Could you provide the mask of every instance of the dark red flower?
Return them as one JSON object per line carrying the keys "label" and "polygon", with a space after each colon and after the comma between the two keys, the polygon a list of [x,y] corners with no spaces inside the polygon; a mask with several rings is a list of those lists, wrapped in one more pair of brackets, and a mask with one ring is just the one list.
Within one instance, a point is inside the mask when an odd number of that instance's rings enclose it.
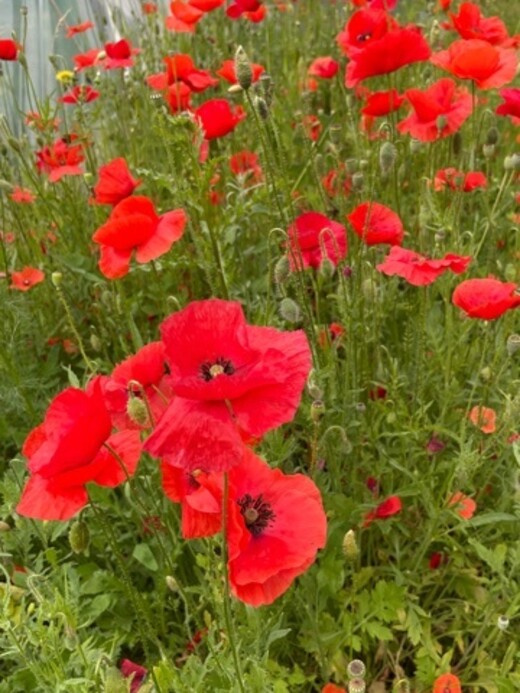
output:
{"label": "dark red flower", "polygon": [[472,96],[465,88],[456,86],[455,82],[449,78],[442,78],[424,90],[410,89],[404,93],[414,112],[398,123],[397,127],[400,132],[408,133],[420,141],[432,141],[449,136],[458,130],[471,114],[473,109]]}
{"label": "dark red flower", "polygon": [[213,99],[205,102],[193,112],[203,131],[205,139],[209,140],[222,137],[234,130],[238,123],[247,116],[241,106],[236,106],[233,110],[228,101],[224,99]]}
{"label": "dark red flower", "polygon": [[[237,84],[237,79],[235,69],[235,60],[225,60],[216,72],[217,75],[231,84]],[[251,62],[252,78],[253,83],[258,81],[260,77],[265,71],[264,66]]]}
{"label": "dark red flower", "polygon": [[330,56],[316,58],[310,66],[307,72],[308,75],[318,77],[324,79],[332,79],[337,73],[339,69],[339,63]]}
{"label": "dark red flower", "polygon": [[99,267],[104,276],[112,279],[122,277],[128,273],[132,252],[136,250],[136,262],[143,264],[155,259],[169,251],[172,245],[182,237],[187,219],[184,209],[176,209],[159,216],[151,200],[142,196],[126,197],[114,207],[108,220],[93,234],[93,240],[101,246],[101,255]]}
{"label": "dark red flower", "polygon": [[104,47],[106,53],[106,57],[103,62],[103,66],[105,70],[119,69],[132,67],[134,64],[132,56],[139,53],[141,49],[132,48],[130,41],[122,39],[114,43],[106,43]]}
{"label": "dark red flower", "polygon": [[508,88],[500,90],[499,94],[504,101],[504,102],[497,107],[495,111],[498,115],[511,117],[514,124],[520,124],[520,88]]}
{"label": "dark red flower", "polygon": [[131,678],[130,693],[138,693],[138,692],[148,673],[147,669],[127,659],[123,659],[120,665],[120,669],[121,673],[124,678]]}
{"label": "dark red flower", "polygon": [[43,422],[29,434],[24,444],[22,452],[28,459],[28,468],[31,475],[24,489],[16,510],[20,515],[45,520],[68,520],[89,502],[85,484],[91,482],[104,486],[113,487],[122,483],[134,473],[140,456],[141,445],[138,431],[128,431],[112,434],[112,424],[102,396],[100,378],[92,380],[86,391],[68,387],[51,402]]}
{"label": "dark red flower", "polygon": [[326,256],[335,266],[347,255],[347,240],[345,227],[322,214],[315,212],[306,212],[297,217],[295,221],[288,229],[288,257],[291,271],[301,270],[307,267],[319,268]]}
{"label": "dark red flower", "polygon": [[441,567],[441,565],[447,562],[447,557],[441,552],[434,552],[430,555],[429,562],[429,570],[436,570]]}
{"label": "dark red flower", "polygon": [[18,51],[22,48],[18,43],[11,39],[0,39],[0,60],[9,61],[15,61],[18,56]]}
{"label": "dark red flower", "polygon": [[[84,175],[80,165],[85,159],[83,152],[83,145],[70,143],[61,138],[56,140],[53,144],[42,149],[36,152],[37,164],[38,169],[49,174],[49,181],[55,183],[65,176],[76,175]],[[76,139],[73,137],[72,142]]]}
{"label": "dark red flower", "polygon": [[404,232],[402,223],[398,215],[391,209],[377,202],[365,202],[356,207],[347,217],[354,231],[366,245],[371,245],[382,244],[399,245],[403,242]]}
{"label": "dark red flower", "polygon": [[365,104],[361,110],[362,114],[377,117],[384,116],[394,111],[398,110],[404,101],[404,96],[399,95],[396,89],[391,89],[391,90],[375,92],[367,96]]}
{"label": "dark red flower", "polygon": [[100,92],[88,85],[77,85],[71,89],[58,99],[59,102],[67,104],[72,104],[76,105],[78,104],[89,103],[95,100],[100,96]]}
{"label": "dark red flower", "polygon": [[229,472],[229,497],[227,531],[229,577],[233,594],[242,601],[253,606],[270,604],[288,589],[296,577],[305,572],[315,560],[317,551],[326,545],[327,523],[320,492],[311,479],[301,474],[285,475],[278,469],[273,469],[250,450],[246,450],[243,461]]}
{"label": "dark red flower", "polygon": [[233,19],[237,19],[244,15],[252,21],[260,21],[264,17],[265,8],[262,3],[262,0],[234,0],[234,4],[229,6],[226,11],[227,16]]}
{"label": "dark red flower", "polygon": [[66,38],[72,38],[78,34],[85,32],[90,29],[94,27],[94,24],[90,21],[86,21],[81,23],[73,25],[69,25],[66,30]]}
{"label": "dark red flower", "polygon": [[98,181],[94,188],[94,198],[96,203],[103,204],[115,205],[132,194],[135,189],[141,184],[141,180],[134,179],[124,158],[119,157],[100,167],[98,174]]}
{"label": "dark red flower", "polygon": [[178,82],[183,82],[192,92],[201,92],[208,88],[216,85],[219,81],[211,76],[209,72],[197,69],[191,57],[186,54],[176,54],[162,59],[166,66],[165,72],[152,75],[147,78],[147,82],[153,89],[164,90]]}
{"label": "dark red flower", "polygon": [[170,373],[169,383],[176,395],[145,444],[148,452],[186,470],[222,471],[239,462],[243,453],[242,436],[254,439],[292,419],[298,406],[310,367],[310,349],[303,331],[282,332],[273,328],[247,325],[240,303],[213,299],[194,302],[168,318],[160,327]]}
{"label": "dark red flower", "polygon": [[452,28],[464,39],[481,39],[493,45],[497,45],[508,46],[515,45],[515,38],[510,38],[506,27],[503,21],[497,16],[487,18],[482,16],[480,8],[475,4],[471,2],[464,2],[460,5],[458,15],[453,13],[449,13]]}
{"label": "dark red flower", "polygon": [[453,304],[460,308],[471,318],[487,320],[493,320],[503,315],[506,311],[520,306],[520,297],[517,284],[504,282],[492,277],[466,280],[456,287],[452,297]]}
{"label": "dark red flower", "polygon": [[445,50],[433,54],[430,59],[433,64],[449,72],[460,79],[472,79],[480,89],[489,89],[503,86],[512,80],[515,76],[518,62],[515,50],[493,46],[488,42],[477,39],[455,41]]}
{"label": "dark red flower", "polygon": [[375,269],[389,276],[396,275],[405,279],[414,286],[423,286],[431,284],[440,276],[449,270],[457,274],[464,273],[472,259],[470,256],[464,257],[452,254],[447,254],[441,259],[436,260],[427,258],[411,250],[397,246],[393,246],[383,263],[377,265]]}
{"label": "dark red flower", "polygon": [[402,503],[399,496],[391,496],[378,505],[374,510],[367,513],[364,520],[363,527],[368,527],[375,519],[386,519],[400,513],[402,509]]}
{"label": "dark red flower", "polygon": [[8,288],[24,292],[29,290],[34,286],[44,281],[45,277],[44,272],[39,269],[30,267],[25,267],[20,271],[11,273],[11,286]]}
{"label": "dark red flower", "polygon": [[430,57],[431,51],[419,28],[413,25],[405,27],[399,27],[384,34],[381,39],[368,41],[366,47],[355,54],[347,66],[345,78],[345,87],[350,88],[355,86],[361,81],[374,76],[391,73],[406,65],[426,60]]}

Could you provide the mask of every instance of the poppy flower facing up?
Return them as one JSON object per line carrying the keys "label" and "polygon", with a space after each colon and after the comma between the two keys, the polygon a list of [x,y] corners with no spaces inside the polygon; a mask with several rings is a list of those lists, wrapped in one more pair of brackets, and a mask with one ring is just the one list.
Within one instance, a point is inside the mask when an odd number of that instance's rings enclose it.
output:
{"label": "poppy flower facing up", "polygon": [[393,245],[401,245],[404,235],[404,231],[402,223],[398,215],[391,209],[377,202],[365,202],[356,207],[347,217],[354,231],[366,245],[386,244]]}
{"label": "poppy flower facing up", "polygon": [[463,519],[468,520],[472,518],[476,510],[477,506],[476,502],[471,498],[459,491],[453,494],[448,501],[448,507],[454,507],[455,512]]}
{"label": "poppy flower facing up", "polygon": [[520,125],[520,88],[508,88],[500,90],[499,94],[503,100],[503,103],[498,106],[495,111],[498,115],[511,117],[513,124]]}
{"label": "poppy flower facing up", "polygon": [[242,601],[255,607],[270,604],[288,589],[296,577],[305,572],[315,560],[317,551],[325,546],[327,529],[326,517],[319,490],[311,479],[301,474],[285,475],[278,469],[273,469],[250,450],[246,450],[243,461],[229,472],[229,491],[227,533],[229,578],[233,594]]}
{"label": "poppy flower facing up", "polygon": [[364,518],[363,527],[368,527],[377,519],[387,519],[401,512],[402,508],[402,503],[399,496],[391,496],[382,502],[373,510],[367,513]]}
{"label": "poppy flower facing up", "polygon": [[241,106],[236,106],[233,110],[228,101],[224,99],[213,99],[205,102],[194,111],[195,116],[202,129],[205,139],[210,140],[222,137],[233,131],[236,127],[246,116],[245,112]]}
{"label": "poppy flower facing up", "polygon": [[447,673],[440,676],[436,678],[433,685],[433,689],[432,693],[462,693],[462,690],[459,678],[451,673]]}
{"label": "poppy flower facing up", "polygon": [[520,295],[516,284],[503,282],[493,277],[478,279],[469,279],[457,286],[452,296],[452,302],[471,318],[490,320],[497,319],[507,311],[520,306]]}
{"label": "poppy flower facing up", "polygon": [[449,78],[442,78],[425,90],[410,89],[405,92],[405,96],[414,111],[407,117],[398,123],[397,128],[401,133],[408,133],[416,139],[425,142],[432,141],[449,136],[458,130],[471,114],[473,109],[472,96],[465,88],[456,86],[455,82]]}
{"label": "poppy flower facing up", "polygon": [[103,400],[99,376],[92,381],[86,391],[69,387],[53,399],[48,409],[43,423],[31,431],[24,444],[22,451],[27,458],[30,477],[24,488],[20,501],[16,509],[20,515],[43,520],[68,520],[89,502],[85,484],[92,482],[102,486],[113,487],[122,483],[135,472],[141,451],[139,431],[128,431],[112,434],[112,424]]}
{"label": "poppy flower facing up", "polygon": [[387,275],[396,275],[405,279],[414,286],[425,286],[431,284],[440,276],[449,270],[457,274],[464,272],[471,261],[471,256],[464,257],[452,254],[447,254],[441,259],[435,260],[424,257],[411,250],[397,246],[393,246],[383,263],[376,266],[377,270]]}
{"label": "poppy flower facing up", "polygon": [[120,671],[122,676],[126,679],[131,679],[130,689],[130,693],[137,693],[143,684],[148,673],[148,670],[144,667],[135,663],[128,659],[123,659],[120,665]]}
{"label": "poppy flower facing up", "polygon": [[291,270],[298,271],[308,267],[319,268],[324,259],[328,258],[335,266],[347,255],[347,239],[345,227],[321,214],[316,212],[307,212],[300,215],[288,229],[288,257]]}
{"label": "poppy flower facing up", "polygon": [[25,267],[20,271],[11,273],[11,286],[8,288],[24,292],[29,290],[34,286],[44,281],[45,277],[44,272],[36,268],[29,267]]}
{"label": "poppy flower facing up", "polygon": [[[37,162],[36,164],[38,169],[49,174],[49,181],[53,183],[59,181],[63,176],[83,175],[83,170],[79,167],[85,158],[82,144],[77,144],[69,143],[60,138],[51,145],[47,146],[36,152]],[[74,141],[74,135],[71,140]]]}
{"label": "poppy flower facing up", "polygon": [[136,179],[132,176],[125,159],[121,157],[119,157],[100,167],[98,174],[98,181],[94,188],[94,199],[97,204],[108,204],[113,206],[130,196],[137,187],[141,184],[141,180]]}
{"label": "poppy flower facing up", "polygon": [[136,261],[142,264],[155,259],[168,252],[173,244],[182,237],[187,219],[186,213],[181,209],[176,209],[159,216],[151,200],[140,195],[124,199],[115,206],[107,222],[94,233],[93,240],[101,246],[100,271],[108,278],[114,279],[124,276],[128,273],[132,252],[136,250]]}
{"label": "poppy flower facing up", "polygon": [[262,4],[262,0],[234,0],[234,4],[229,6],[226,11],[227,16],[233,19],[238,19],[243,16],[253,22],[260,22],[265,16],[266,10],[264,5]]}
{"label": "poppy flower facing up", "polygon": [[102,49],[94,48],[84,53],[75,55],[73,58],[76,69],[78,72],[96,66],[100,62],[100,58],[103,54]]}
{"label": "poppy flower facing up", "polygon": [[0,39],[0,60],[9,61],[16,61],[18,56],[18,52],[22,47],[12,39]]}
{"label": "poppy flower facing up", "polygon": [[311,365],[310,349],[304,331],[284,332],[268,327],[247,325],[240,303],[213,299],[194,302],[165,320],[161,326],[162,340],[166,348],[166,360],[170,371],[169,382],[175,395],[151,436],[145,441],[145,449],[151,454],[187,471],[203,469],[209,472],[226,470],[241,461],[243,453],[243,438],[256,439],[268,431],[292,420],[298,406]]}
{"label": "poppy flower facing up", "polygon": [[433,64],[449,72],[460,79],[472,79],[480,89],[488,89],[501,87],[510,82],[515,76],[518,62],[515,50],[493,46],[486,41],[476,39],[455,41],[445,50],[433,54],[430,59]]}
{"label": "poppy flower facing up", "polygon": [[106,43],[104,49],[106,53],[106,57],[103,62],[103,66],[105,70],[129,68],[133,66],[134,64],[132,57],[140,52],[140,49],[132,48],[131,44],[127,39],[122,39],[115,43]]}
{"label": "poppy flower facing up", "polygon": [[494,433],[496,430],[496,413],[494,409],[488,407],[476,406],[471,409],[469,415],[469,419],[473,425],[479,428],[483,433],[488,434]]}

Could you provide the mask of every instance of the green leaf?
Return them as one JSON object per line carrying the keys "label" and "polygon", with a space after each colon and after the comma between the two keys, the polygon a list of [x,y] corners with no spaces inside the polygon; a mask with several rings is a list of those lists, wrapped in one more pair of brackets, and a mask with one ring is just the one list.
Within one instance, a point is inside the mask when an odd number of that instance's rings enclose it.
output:
{"label": "green leaf", "polygon": [[140,543],[135,546],[132,556],[140,563],[149,570],[154,572],[157,571],[159,567],[156,559],[148,544]]}
{"label": "green leaf", "polygon": [[499,544],[492,550],[487,548],[475,539],[470,539],[469,541],[470,545],[474,547],[478,555],[493,571],[498,573],[502,572],[507,553],[507,546],[504,544]]}

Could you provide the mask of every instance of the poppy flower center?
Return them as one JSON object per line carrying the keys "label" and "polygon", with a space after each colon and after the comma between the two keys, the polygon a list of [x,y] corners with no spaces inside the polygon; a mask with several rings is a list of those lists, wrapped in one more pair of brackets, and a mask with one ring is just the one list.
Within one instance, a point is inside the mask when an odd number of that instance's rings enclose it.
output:
{"label": "poppy flower center", "polygon": [[30,281],[29,279],[25,279],[24,281],[23,279],[23,285],[28,286],[29,286],[31,282]]}
{"label": "poppy flower center", "polygon": [[207,383],[222,374],[231,375],[236,371],[232,363],[222,357],[218,357],[213,363],[208,361],[203,363],[200,370],[202,377]]}
{"label": "poppy flower center", "polygon": [[269,503],[264,501],[262,495],[255,498],[247,494],[237,501],[248,530],[255,537],[260,535],[267,526],[273,522],[276,516]]}

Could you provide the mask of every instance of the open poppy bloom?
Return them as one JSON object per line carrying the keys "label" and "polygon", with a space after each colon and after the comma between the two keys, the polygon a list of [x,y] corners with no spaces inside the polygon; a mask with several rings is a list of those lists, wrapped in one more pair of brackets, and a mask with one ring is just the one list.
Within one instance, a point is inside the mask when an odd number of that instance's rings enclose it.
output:
{"label": "open poppy bloom", "polygon": [[181,33],[194,33],[197,22],[204,16],[205,12],[199,9],[195,5],[190,2],[186,3],[182,0],[173,0],[170,4],[171,15],[167,16],[165,20],[165,26],[169,31]]}
{"label": "open poppy bloom", "polygon": [[233,131],[236,127],[246,116],[245,112],[241,106],[236,106],[233,110],[228,101],[224,99],[212,99],[205,102],[193,112],[202,129],[205,139],[210,140],[222,137]]}
{"label": "open poppy bloom", "polygon": [[511,117],[513,124],[520,125],[520,88],[507,88],[500,90],[499,94],[503,100],[503,103],[498,106],[495,111],[498,115]]}
{"label": "open poppy bloom", "polygon": [[104,276],[113,279],[121,277],[128,273],[132,254],[135,249],[137,262],[142,264],[155,259],[168,252],[173,244],[182,237],[187,219],[184,209],[176,209],[159,216],[151,200],[142,196],[127,197],[115,206],[107,222],[94,233],[93,240],[101,246],[101,255],[99,267]]}
{"label": "open poppy bloom", "polygon": [[75,104],[73,105],[89,103],[99,98],[100,92],[96,90],[89,85],[77,85],[67,92],[61,97],[57,101],[67,104]]}
{"label": "open poppy bloom", "polygon": [[460,79],[472,79],[479,88],[484,90],[503,86],[511,81],[515,76],[518,62],[515,50],[493,46],[486,41],[477,39],[455,41],[445,50],[433,54],[430,59],[433,64],[449,72]]}
{"label": "open poppy bloom", "polygon": [[387,115],[392,112],[398,110],[404,101],[404,96],[399,95],[396,89],[393,89],[385,91],[380,91],[369,94],[366,98],[365,104],[361,110],[362,114],[375,117],[379,117]]}
{"label": "open poppy bloom", "polygon": [[134,64],[132,56],[139,53],[141,49],[132,48],[131,44],[127,39],[122,39],[115,43],[106,43],[104,48],[106,53],[106,57],[103,62],[103,66],[105,70],[122,69],[132,67]]}
{"label": "open poppy bloom", "polygon": [[494,277],[483,278],[466,280],[456,287],[451,301],[471,318],[490,320],[496,319],[502,315],[508,310],[520,307],[520,294],[516,292],[518,288],[515,283],[502,282]]}
{"label": "open poppy bloom", "polygon": [[368,45],[381,39],[385,34],[394,29],[398,28],[398,23],[383,10],[380,8],[366,8],[355,12],[350,18],[346,24],[343,31],[338,34],[337,38],[337,42],[344,54],[353,60],[361,52],[366,49]]}
{"label": "open poppy bloom", "polygon": [[387,275],[396,275],[405,279],[414,286],[423,286],[431,284],[440,276],[449,270],[457,274],[464,272],[471,261],[471,256],[464,257],[452,254],[447,254],[441,259],[436,260],[427,258],[411,250],[397,246],[393,246],[384,262],[376,266],[377,270]]}
{"label": "open poppy bloom", "polygon": [[13,190],[9,195],[10,199],[17,203],[22,204],[31,204],[36,200],[36,196],[31,190],[17,186],[15,186]]}
{"label": "open poppy bloom", "polygon": [[[235,60],[225,60],[216,72],[217,75],[231,84],[238,84],[235,68]],[[260,77],[265,71],[264,66],[254,63],[250,63],[252,74],[252,82],[254,83],[258,81]]]}
{"label": "open poppy bloom", "polygon": [[81,23],[73,25],[69,25],[66,30],[66,38],[73,38],[78,34],[83,33],[92,28],[94,28],[94,24],[90,21],[86,21]]}
{"label": "open poppy bloom", "polygon": [[327,257],[335,266],[347,255],[347,239],[345,227],[321,214],[316,212],[306,212],[297,217],[295,221],[288,229],[289,240],[287,244],[289,264],[292,271],[301,270],[307,267],[319,268],[323,260]]}
{"label": "open poppy bloom", "polygon": [[299,403],[311,365],[310,349],[304,331],[284,332],[268,327],[247,325],[240,303],[212,299],[192,302],[185,308],[166,319],[161,326],[161,336],[166,348],[166,359],[170,372],[169,383],[175,395],[151,436],[145,441],[145,449],[151,454],[187,471],[203,469],[209,472],[226,470],[241,461],[243,453],[243,438],[256,439],[268,431],[292,420]]}
{"label": "open poppy bloom", "polygon": [[67,388],[52,401],[47,411],[44,422],[30,432],[21,451],[28,459],[28,468],[31,476],[25,486],[19,503],[16,509],[20,515],[45,520],[68,520],[89,502],[85,484],[91,482],[102,486],[113,487],[122,483],[135,472],[141,451],[139,431],[125,431],[113,434],[111,420],[104,404],[99,376],[89,384],[86,391],[75,388]]}
{"label": "open poppy bloom", "polygon": [[114,206],[124,199],[130,196],[136,188],[140,185],[141,181],[133,178],[126,162],[125,158],[119,157],[100,167],[98,174],[98,181],[94,187],[94,199],[97,204],[108,204]]}
{"label": "open poppy bloom", "polygon": [[391,209],[377,202],[365,202],[356,207],[347,217],[354,231],[366,245],[386,244],[393,245],[399,245],[403,242],[404,232],[402,223],[398,215]]}
{"label": "open poppy bloom", "polygon": [[79,72],[88,68],[96,66],[100,61],[100,56],[103,55],[102,49],[94,48],[86,52],[80,54],[76,54],[73,58],[76,70]]}
{"label": "open poppy bloom", "polygon": [[[82,144],[76,144],[70,143],[61,138],[56,140],[52,145],[47,146],[36,152],[37,162],[36,164],[38,169],[49,174],[49,181],[53,183],[59,181],[63,176],[83,175],[83,170],[79,167],[85,158]],[[75,137],[73,135],[70,140],[74,141]]]}
{"label": "open poppy bloom", "polygon": [[11,273],[11,284],[9,288],[24,292],[29,290],[34,286],[44,281],[45,277],[44,272],[39,269],[30,267],[25,267],[20,271]]}
{"label": "open poppy bloom", "polygon": [[386,519],[400,513],[402,509],[402,503],[400,497],[393,495],[382,502],[373,510],[367,513],[364,518],[363,527],[368,527],[377,519]]}
{"label": "open poppy bloom", "polygon": [[327,529],[326,517],[319,490],[311,479],[301,474],[285,475],[278,469],[274,469],[246,448],[243,461],[229,472],[229,492],[226,535],[228,544],[228,569],[232,592],[240,600],[255,607],[270,604],[288,589],[296,577],[305,572],[315,560],[317,551],[325,546]]}
{"label": "open poppy bloom", "polygon": [[155,2],[144,2],[142,6],[143,13],[146,15],[152,15],[157,13],[158,12],[158,8]]}
{"label": "open poppy bloom", "polygon": [[496,430],[496,413],[494,409],[488,407],[476,406],[471,409],[469,414],[469,418],[472,423],[480,429],[483,433],[488,434],[494,433]]}
{"label": "open poppy bloom", "polygon": [[226,0],[189,0],[189,4],[193,7],[202,11],[206,13],[210,12],[218,8],[223,5]]}
{"label": "open poppy bloom", "polygon": [[454,507],[456,513],[463,519],[468,520],[472,518],[476,510],[477,506],[476,502],[470,497],[459,491],[453,494],[448,501],[448,507]]}
{"label": "open poppy bloom", "polygon": [[321,78],[322,79],[332,79],[337,73],[339,69],[339,63],[330,56],[327,56],[316,58],[310,66],[307,72],[308,75]]}
{"label": "open poppy bloom", "polygon": [[262,0],[234,0],[234,4],[229,6],[226,11],[227,16],[234,20],[244,16],[252,21],[261,21],[265,15],[265,6],[262,4]]}
{"label": "open poppy bloom", "polygon": [[0,39],[0,60],[9,61],[15,61],[18,56],[18,51],[22,48],[18,43],[11,39]]}
{"label": "open poppy bloom", "polygon": [[447,188],[461,192],[470,192],[476,189],[487,187],[487,179],[484,173],[475,171],[473,172],[464,173],[453,168],[447,168],[439,171],[435,174],[433,187],[435,191],[440,191]]}
{"label": "open poppy bloom", "polygon": [[197,69],[191,57],[186,54],[176,54],[162,59],[166,66],[166,71],[152,75],[147,78],[148,85],[157,90],[164,90],[178,82],[183,82],[192,92],[201,92],[208,88],[216,85],[219,81],[214,78],[206,71]]}
{"label": "open poppy bloom", "polygon": [[234,175],[243,177],[243,179],[256,183],[262,181],[263,177],[262,169],[259,162],[259,158],[256,153],[244,150],[232,155],[229,160],[229,165],[230,169]]}
{"label": "open poppy bloom", "polygon": [[433,685],[433,693],[462,693],[462,690],[459,678],[453,674],[447,673],[436,678]]}
{"label": "open poppy bloom", "polygon": [[425,90],[410,89],[405,92],[405,96],[414,111],[397,125],[398,130],[403,133],[408,133],[416,139],[425,142],[432,141],[449,136],[458,130],[471,114],[473,109],[472,96],[465,88],[456,86],[455,82],[449,78],[444,78],[439,80]]}
{"label": "open poppy bloom", "polygon": [[449,13],[452,28],[464,39],[477,39],[486,41],[493,45],[501,45],[505,47],[515,45],[515,38],[511,38],[503,21],[497,16],[487,18],[482,16],[480,8],[475,4],[471,2],[464,2],[460,5],[458,15],[453,13]]}

